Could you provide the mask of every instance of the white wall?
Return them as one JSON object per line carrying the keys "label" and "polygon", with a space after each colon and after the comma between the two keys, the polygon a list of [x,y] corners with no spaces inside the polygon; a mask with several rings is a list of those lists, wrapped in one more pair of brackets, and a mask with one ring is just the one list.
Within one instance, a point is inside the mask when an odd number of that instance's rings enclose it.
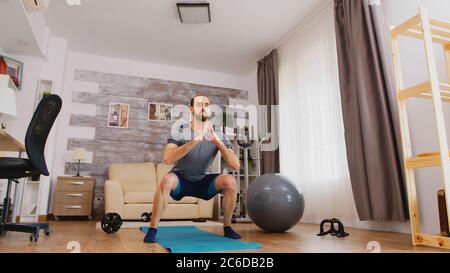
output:
{"label": "white wall", "polygon": [[35,12],[33,13],[27,13],[27,17],[35,38],[39,47],[40,51],[43,55],[46,55],[46,51],[48,47],[48,44],[50,36],[50,30],[47,26],[45,19],[42,13],[40,12]]}
{"label": "white wall", "polygon": [[[416,182],[419,199],[420,216],[422,224],[423,232],[440,234],[436,192],[444,187],[442,185],[443,180],[439,168],[433,168],[420,170],[416,172]],[[438,151],[437,139],[435,133],[435,126],[431,102],[420,100],[412,100],[408,105],[408,114],[409,118],[413,151],[415,153],[434,151]],[[419,6],[423,6],[428,9],[430,16],[450,21],[450,1],[446,0],[387,0],[383,2],[387,23],[389,25],[397,25],[407,19],[418,13]],[[423,43],[412,39],[405,38],[399,41],[399,46],[405,86],[411,86],[429,79],[427,75],[425,53]],[[448,82],[445,70],[444,59],[442,47],[436,46],[435,50],[439,71],[439,77],[441,82]],[[446,124],[449,125],[450,115],[448,104],[445,108],[446,114]]]}
{"label": "white wall", "polygon": [[46,58],[33,57],[20,55],[6,54],[5,55],[23,62],[23,85],[21,91],[17,92],[16,95],[18,115],[17,120],[8,125],[8,131],[14,136],[20,139],[24,138],[30,120],[34,111],[35,98],[38,79],[44,79],[53,80],[55,83],[55,89],[57,93],[61,90],[65,61],[65,56],[67,49],[67,41],[63,39],[52,38],[49,43],[49,53]]}
{"label": "white wall", "polygon": [[17,111],[17,120],[8,123],[7,130],[9,133],[19,140],[24,141],[25,134],[34,111],[34,107],[36,87],[44,61],[42,58],[33,57],[16,55],[6,54],[7,56],[23,62],[23,74],[22,89],[16,93]]}
{"label": "white wall", "polygon": [[[247,90],[251,93],[256,92],[256,76],[242,77],[231,75],[164,65],[93,55],[79,53],[68,51],[67,60],[64,76],[64,83],[62,87],[63,109],[60,115],[56,133],[56,145],[54,155],[54,164],[51,173],[51,177],[52,185],[55,185],[57,176],[64,175],[65,162],[71,162],[71,151],[67,151],[67,144],[68,138],[75,138],[93,139],[95,135],[95,129],[69,126],[70,114],[96,115],[96,110],[95,106],[84,104],[72,103],[72,91],[94,92],[98,92],[98,85],[87,82],[75,81],[74,78],[75,69],[79,69],[134,76],[145,77],[198,84],[243,90]],[[92,155],[89,153],[87,163],[92,162]],[[50,202],[49,214],[53,209],[53,202]],[[249,94],[254,100],[255,94]],[[51,190],[53,196],[55,186]]]}
{"label": "white wall", "polygon": [[[21,142],[24,143],[26,131],[34,110],[35,95],[36,85],[44,60],[40,58],[15,55],[4,53],[7,56],[23,62],[23,74],[22,87],[21,91],[17,91],[16,94],[17,119],[6,123],[6,131],[15,138]],[[18,157],[18,153],[6,153],[7,156]],[[21,189],[23,189],[24,183],[19,183],[19,197],[21,194]],[[18,204],[19,209],[21,205],[19,199]],[[19,210],[17,210],[17,216],[20,214]]]}
{"label": "white wall", "polygon": [[[249,104],[251,104],[258,105],[259,103],[258,99],[257,82],[257,68],[255,68],[249,75],[243,78],[242,82],[242,86],[244,86],[244,90],[246,90],[250,93],[248,98]],[[256,66],[256,62],[255,60],[255,64]]]}
{"label": "white wall", "polygon": [[[40,74],[40,79],[51,80],[53,83],[53,93],[62,96],[62,92],[64,76],[68,51],[68,44],[67,40],[53,37],[49,41],[47,49],[47,57]],[[49,171],[54,168],[55,161],[55,156],[58,152],[56,149],[56,138],[58,125],[62,121],[59,116],[48,138],[46,148],[46,159]],[[49,197],[51,181],[51,177],[44,178],[39,194],[40,198],[40,215],[46,215],[49,207]]]}
{"label": "white wall", "polygon": [[13,1],[0,1],[0,24],[3,28],[0,28],[0,43],[7,52],[23,55],[41,57],[45,55],[45,49],[47,45],[50,32],[43,15],[41,12],[37,12],[27,13],[21,0],[17,0]]}
{"label": "white wall", "polygon": [[[35,109],[37,84],[39,79],[45,79],[54,81],[54,88],[53,93],[61,95],[62,83],[65,67],[65,63],[67,51],[67,40],[52,37],[48,43],[48,55],[44,58],[8,54],[4,54],[21,61],[24,63],[22,90],[16,93],[17,111],[18,116],[17,120],[7,123],[7,132],[23,143],[24,143],[25,135]],[[41,177],[39,197],[39,214],[43,215],[47,214],[49,190],[50,186],[50,177]],[[47,166],[50,171],[53,167],[53,156],[55,153],[55,126],[54,126],[47,140],[45,154]],[[12,153],[11,156],[17,156]]]}

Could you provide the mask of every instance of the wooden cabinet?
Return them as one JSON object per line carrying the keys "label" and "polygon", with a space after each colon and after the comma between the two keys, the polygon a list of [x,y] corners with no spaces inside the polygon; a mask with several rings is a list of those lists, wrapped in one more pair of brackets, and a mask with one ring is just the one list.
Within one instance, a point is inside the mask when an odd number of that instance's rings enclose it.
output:
{"label": "wooden cabinet", "polygon": [[57,220],[59,216],[86,216],[91,220],[93,216],[93,201],[95,185],[95,178],[91,177],[66,177],[62,176],[58,177],[55,195],[55,204],[54,215]]}

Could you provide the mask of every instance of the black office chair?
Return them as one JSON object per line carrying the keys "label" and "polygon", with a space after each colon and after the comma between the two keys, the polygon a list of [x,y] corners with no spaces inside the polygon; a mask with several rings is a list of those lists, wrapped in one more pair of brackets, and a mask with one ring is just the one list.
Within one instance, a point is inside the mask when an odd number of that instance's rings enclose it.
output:
{"label": "black office chair", "polygon": [[5,235],[7,231],[12,231],[30,233],[30,241],[37,241],[39,237],[39,230],[44,229],[45,235],[49,236],[52,232],[49,227],[49,223],[16,224],[7,223],[10,209],[11,201],[10,195],[12,182],[19,183],[18,179],[31,176],[33,180],[37,180],[40,175],[49,176],[44,154],[44,150],[47,138],[54,123],[62,107],[62,101],[60,97],[56,95],[48,95],[43,98],[39,104],[33,116],[28,128],[25,138],[25,145],[27,154],[29,159],[0,157],[0,179],[8,179],[6,194],[3,204],[2,213],[2,217],[0,225],[0,235]]}

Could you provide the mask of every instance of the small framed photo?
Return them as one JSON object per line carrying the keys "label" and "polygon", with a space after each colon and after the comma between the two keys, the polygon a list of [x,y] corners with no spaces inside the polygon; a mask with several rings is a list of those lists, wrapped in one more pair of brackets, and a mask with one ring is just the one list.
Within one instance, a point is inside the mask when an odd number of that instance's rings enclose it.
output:
{"label": "small framed photo", "polygon": [[148,104],[148,120],[151,121],[156,121],[171,122],[172,120],[172,104],[167,104],[150,102]]}
{"label": "small framed photo", "polygon": [[110,102],[109,108],[108,119],[108,127],[115,128],[127,129],[128,128],[129,116],[129,108],[130,108],[129,104]]}
{"label": "small framed photo", "polygon": [[0,61],[3,60],[6,64],[6,69],[5,74],[8,74],[18,89],[21,90],[22,85],[23,67],[23,62],[18,61],[8,57],[0,55]]}

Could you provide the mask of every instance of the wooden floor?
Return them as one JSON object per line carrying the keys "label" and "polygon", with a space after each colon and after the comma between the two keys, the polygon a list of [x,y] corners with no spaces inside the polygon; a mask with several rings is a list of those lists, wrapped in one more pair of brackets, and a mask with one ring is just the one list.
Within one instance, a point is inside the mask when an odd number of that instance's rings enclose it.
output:
{"label": "wooden floor", "polygon": [[[372,241],[378,241],[381,247],[381,252],[387,253],[404,252],[443,252],[439,249],[422,247],[412,247],[409,234],[401,234],[352,229],[347,229],[351,236],[341,239],[330,236],[321,237],[315,236],[319,229],[318,225],[309,225],[299,224],[287,233],[281,234],[270,234],[262,232],[252,224],[235,224],[235,228],[243,237],[243,241],[258,242],[264,245],[262,249],[249,251],[253,253],[259,252],[268,253],[340,253],[368,253],[367,244]],[[155,253],[168,252],[158,244],[144,244],[142,240],[144,234],[137,229],[122,229],[114,234],[107,234],[95,227],[96,221],[51,221],[50,225],[54,232],[49,238],[42,233],[38,242],[29,242],[29,235],[23,233],[11,232],[0,238],[0,252],[42,252],[47,253],[60,252],[65,253],[70,252],[69,242],[74,241],[79,242],[81,252],[108,253],[114,252]],[[207,231],[222,234],[222,227],[201,227]]]}

